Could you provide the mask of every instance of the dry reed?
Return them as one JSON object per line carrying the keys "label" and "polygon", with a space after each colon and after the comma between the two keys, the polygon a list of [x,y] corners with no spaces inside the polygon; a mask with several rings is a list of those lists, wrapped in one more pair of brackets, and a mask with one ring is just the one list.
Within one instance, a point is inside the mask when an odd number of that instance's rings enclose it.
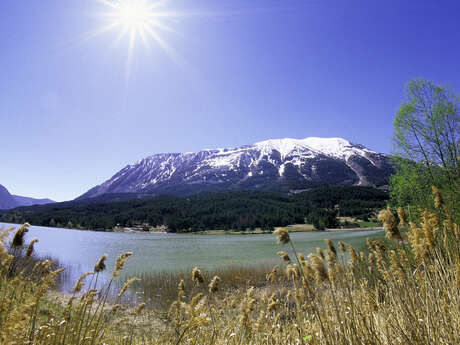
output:
{"label": "dry reed", "polygon": [[[432,188],[437,212],[421,210],[421,221],[407,220],[404,212],[398,208],[398,220],[390,209],[383,210],[378,217],[383,221],[388,239],[385,243],[374,240],[367,240],[368,252],[360,252],[348,245],[338,242],[338,252],[333,243],[326,240],[327,250],[309,254],[307,259],[301,254],[297,254],[287,231],[276,231],[279,244],[291,245],[293,262],[287,252],[280,252],[282,270],[276,267],[259,272],[254,271],[255,279],[249,279],[251,270],[247,270],[246,284],[229,285],[230,276],[193,269],[191,275],[169,279],[164,290],[155,285],[152,291],[175,294],[168,302],[168,310],[156,309],[146,301],[133,309],[119,304],[108,305],[107,298],[110,284],[120,273],[130,253],[121,254],[108,287],[97,290],[94,285],[98,275],[105,267],[106,255],[95,265],[95,279],[91,279],[85,288],[83,284],[86,274],[77,281],[74,295],[62,302],[55,302],[49,294],[60,271],[52,268],[52,262],[46,261],[37,265],[32,276],[20,268],[11,273],[10,267],[15,256],[5,250],[6,232],[0,233],[0,344],[71,345],[124,344],[187,344],[226,345],[259,344],[270,345],[281,344],[336,345],[363,344],[384,345],[460,344],[460,254],[458,240],[458,227],[444,208],[440,192]],[[15,239],[15,248],[23,248],[25,231],[25,225]],[[122,297],[137,279],[127,280],[118,295]],[[342,257],[347,249],[350,260],[346,262]]]}

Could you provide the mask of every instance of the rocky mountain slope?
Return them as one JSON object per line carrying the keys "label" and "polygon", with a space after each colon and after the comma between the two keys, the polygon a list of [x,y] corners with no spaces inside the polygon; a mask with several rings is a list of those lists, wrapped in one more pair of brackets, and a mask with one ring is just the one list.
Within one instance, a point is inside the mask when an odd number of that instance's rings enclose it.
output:
{"label": "rocky mountain slope", "polygon": [[89,198],[108,193],[143,193],[185,195],[201,192],[208,192],[228,190],[248,190],[252,189],[288,192],[296,192],[320,185],[356,185],[385,186],[392,171],[392,167],[387,156],[340,138],[322,138],[310,137],[305,139],[274,139],[236,148],[216,149],[208,149],[193,153],[176,153],[156,154],[129,165],[124,168],[104,183],[91,189],[78,198]]}

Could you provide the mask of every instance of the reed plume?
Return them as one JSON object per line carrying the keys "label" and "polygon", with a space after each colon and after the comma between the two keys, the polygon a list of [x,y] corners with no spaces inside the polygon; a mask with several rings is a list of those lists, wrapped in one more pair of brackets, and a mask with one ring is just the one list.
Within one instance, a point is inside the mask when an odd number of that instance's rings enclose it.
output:
{"label": "reed plume", "polygon": [[377,250],[382,251],[382,252],[386,250],[386,248],[385,244],[381,241],[377,240],[373,240],[372,243],[374,249]]}
{"label": "reed plume", "polygon": [[122,297],[130,286],[137,281],[138,281],[142,280],[136,277],[132,277],[124,284],[118,295],[118,297]]}
{"label": "reed plume", "polygon": [[433,185],[432,187],[432,191],[434,198],[434,202],[435,208],[439,208],[443,206],[444,206],[444,204],[442,196],[439,190],[436,186]]}
{"label": "reed plume", "polygon": [[107,254],[103,254],[100,258],[96,264],[94,268],[94,272],[97,273],[104,271],[106,267],[105,262],[105,261],[107,258]]}
{"label": "reed plume", "polygon": [[16,248],[23,247],[24,243],[24,237],[25,235],[29,230],[30,223],[23,223],[25,224],[21,225],[15,233],[13,237],[13,239],[11,243],[11,247]]}
{"label": "reed plume", "polygon": [[82,274],[78,279],[75,285],[74,284],[73,292],[76,293],[80,292],[82,289],[84,285],[84,280],[87,276],[92,275],[95,273],[93,272],[87,272],[83,274]]}
{"label": "reed plume", "polygon": [[[290,264],[286,266],[286,275],[289,280],[293,280],[297,278],[299,276],[299,272],[294,265]],[[298,267],[297,264],[296,266]]]}
{"label": "reed plume", "polygon": [[[457,225],[447,217],[442,224],[438,215],[427,211],[420,222],[411,223],[407,235],[411,244],[368,240],[369,254],[357,253],[351,246],[339,243],[337,248],[350,250],[351,262],[336,263],[327,269],[319,251],[308,255],[308,263],[303,255],[293,252],[293,259],[300,262],[299,266],[289,261],[285,271],[289,279],[275,279],[276,267],[264,279],[266,271],[261,271],[264,277],[243,276],[237,271],[233,282],[228,282],[221,273],[215,275],[208,285],[194,286],[201,293],[187,295],[182,274],[174,275],[171,286],[173,291],[172,300],[157,310],[155,304],[150,305],[154,310],[140,319],[139,315],[147,308],[143,302],[132,310],[118,305],[104,306],[108,295],[91,288],[80,297],[72,296],[66,305],[51,299],[49,292],[55,276],[62,270],[52,270],[54,265],[49,259],[35,265],[29,277],[27,271],[11,274],[0,266],[0,343],[46,345],[93,345],[98,344],[131,345],[254,344],[313,344],[317,345],[382,344],[460,344],[460,335],[455,330],[459,321],[460,260],[454,234]],[[328,262],[338,253],[331,241],[326,240],[326,257]],[[208,279],[197,269],[192,275],[192,281],[204,283]],[[2,251],[0,257],[2,266],[14,257]],[[437,232],[441,226],[446,240],[442,240]],[[153,289],[153,293],[164,299],[163,292]],[[82,291],[84,276],[80,280],[78,291]],[[151,303],[147,293],[145,303]],[[179,291],[179,298],[175,295],[176,287]],[[103,295],[96,299],[98,293]]]}
{"label": "reed plume", "polygon": [[304,261],[303,264],[303,269],[304,275],[306,279],[313,279],[315,276],[315,272],[311,264],[306,261]]}
{"label": "reed plume", "polygon": [[421,226],[424,233],[424,236],[425,242],[429,248],[433,248],[435,243],[436,223],[433,223],[431,214],[428,210],[424,210],[423,212],[422,210],[422,221]]}
{"label": "reed plume", "polygon": [[321,248],[317,247],[316,250],[318,256],[320,256],[324,261],[325,257],[323,250]]}
{"label": "reed plume", "polygon": [[114,270],[112,275],[112,279],[118,276],[121,272],[124,266],[124,265],[132,254],[131,252],[127,252],[123,253],[117,258]]}
{"label": "reed plume", "polygon": [[350,264],[352,265],[356,265],[360,263],[360,258],[357,253],[355,249],[354,249],[352,245],[348,245],[348,250],[350,257]]}
{"label": "reed plume", "polygon": [[186,291],[185,290],[185,283],[183,279],[181,279],[178,285],[178,290],[182,292]]}
{"label": "reed plume", "polygon": [[192,270],[192,281],[196,284],[201,284],[205,281],[204,280],[203,276],[200,270],[196,267]]}
{"label": "reed plume", "polygon": [[219,284],[221,280],[219,276],[214,276],[211,281],[208,287],[210,293],[214,293],[218,291],[219,287]]}
{"label": "reed plume", "polygon": [[386,235],[387,238],[392,238],[400,241],[402,238],[400,232],[399,232],[397,223],[396,219],[393,214],[392,210],[388,207],[387,209],[384,209],[380,211],[378,215],[378,219],[383,222],[384,228]]}
{"label": "reed plume", "polygon": [[336,249],[333,244],[329,239],[325,239],[325,240],[327,247],[326,253],[326,257],[328,264],[328,266],[332,268],[336,263],[337,261],[337,253]]}
{"label": "reed plume", "polygon": [[329,268],[327,272],[329,281],[332,283],[335,283],[336,279],[336,277],[335,270],[333,268]]}
{"label": "reed plume", "polygon": [[409,225],[408,239],[409,239],[412,249],[412,251],[415,255],[416,259],[419,259],[423,257],[425,253],[425,245],[424,234],[423,230],[418,228],[418,227],[414,222],[410,222]]}
{"label": "reed plume", "polygon": [[280,306],[280,302],[278,299],[277,301],[276,294],[274,293],[270,296],[267,307],[267,311],[272,312],[276,311],[276,309]]}
{"label": "reed plume", "polygon": [[317,283],[319,283],[323,281],[328,279],[328,277],[327,272],[324,265],[324,260],[318,255],[312,253],[308,255],[309,260],[310,258],[311,265],[314,271],[315,275],[315,279]]}
{"label": "reed plume", "polygon": [[397,210],[397,212],[399,220],[399,225],[402,226],[406,227],[408,225],[407,218],[406,214],[403,208],[401,207],[400,206]]}
{"label": "reed plume", "polygon": [[140,315],[145,308],[146,307],[146,303],[141,303],[136,307],[135,311],[136,315]]}
{"label": "reed plume", "polygon": [[277,254],[279,256],[285,261],[287,262],[291,262],[289,255],[286,252],[282,251],[278,251]]}
{"label": "reed plume", "polygon": [[278,266],[277,265],[272,268],[271,272],[266,274],[266,280],[270,282],[274,282],[275,280],[278,268]]}
{"label": "reed plume", "polygon": [[290,238],[288,230],[284,229],[285,228],[281,228],[274,231],[275,236],[276,235],[278,243],[282,244],[286,244],[290,242]]}
{"label": "reed plume", "polygon": [[195,308],[202,299],[204,297],[203,293],[198,293],[192,298],[189,305],[191,309]]}
{"label": "reed plume", "polygon": [[333,243],[329,239],[325,239],[325,242],[328,248],[328,250],[336,256],[337,254],[336,248],[334,247]]}
{"label": "reed plume", "polygon": [[26,257],[31,257],[33,252],[35,243],[39,242],[40,241],[36,238],[34,238],[29,244],[26,250]]}

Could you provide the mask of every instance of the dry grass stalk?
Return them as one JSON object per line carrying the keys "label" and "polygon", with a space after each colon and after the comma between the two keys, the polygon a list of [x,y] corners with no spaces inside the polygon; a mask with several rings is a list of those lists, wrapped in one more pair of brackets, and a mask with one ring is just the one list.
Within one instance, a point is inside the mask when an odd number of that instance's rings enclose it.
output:
{"label": "dry grass stalk", "polygon": [[205,281],[204,280],[203,276],[200,270],[196,267],[192,270],[192,281],[196,284],[201,284]]}
{"label": "dry grass stalk", "polygon": [[276,236],[279,244],[286,244],[290,242],[290,238],[288,230],[287,230],[283,228],[279,228],[281,229],[278,229],[273,232]]}
{"label": "dry grass stalk", "polygon": [[211,281],[209,285],[209,291],[210,293],[214,293],[218,291],[219,287],[219,282],[221,281],[220,277],[216,276],[214,276]]}
{"label": "dry grass stalk", "polygon": [[389,208],[381,210],[378,215],[378,219],[383,222],[384,228],[387,238],[391,238],[399,240],[402,240],[402,238],[398,228],[398,225],[396,219],[393,214],[392,210],[388,207]]}
{"label": "dry grass stalk", "polygon": [[[397,221],[385,210],[381,217],[388,225],[386,242],[372,240],[366,241],[370,252],[367,256],[348,246],[351,263],[336,263],[327,269],[319,252],[308,255],[308,261],[300,254],[294,256],[301,264],[288,263],[285,275],[277,273],[276,267],[262,275],[261,285],[248,287],[249,283],[242,283],[233,288],[227,288],[221,274],[205,275],[214,277],[208,285],[204,284],[204,274],[196,268],[192,273],[194,285],[187,290],[183,280],[176,280],[172,289],[180,293],[166,310],[149,310],[147,300],[129,313],[119,305],[104,307],[107,290],[97,291],[90,283],[86,292],[81,288],[82,298],[71,297],[68,302],[49,308],[44,296],[52,289],[54,279],[59,272],[53,268],[51,261],[46,261],[36,266],[34,277],[40,273],[38,280],[30,280],[25,272],[12,276],[7,274],[12,259],[10,254],[0,250],[0,340],[1,344],[75,345],[113,344],[178,345],[204,344],[208,345],[279,344],[345,345],[354,344],[396,345],[413,344],[460,344],[460,334],[456,331],[460,318],[460,258],[456,234],[457,225],[440,209],[440,214],[425,212],[420,223],[410,222],[408,231],[396,234],[393,228]],[[331,242],[326,241],[328,261],[337,254]],[[117,268],[122,268],[127,257],[123,256]],[[339,243],[338,248],[344,252],[346,245]]]}
{"label": "dry grass stalk", "polygon": [[80,293],[84,285],[84,279],[90,275],[92,275],[95,273],[93,272],[87,272],[83,274],[78,278],[78,279],[75,285],[74,284],[73,292],[75,293]]}
{"label": "dry grass stalk", "polygon": [[30,224],[28,223],[24,223],[23,225],[19,227],[17,231],[15,233],[12,240],[11,245],[12,248],[16,248],[23,247],[24,243],[24,238],[25,234],[29,231]]}
{"label": "dry grass stalk", "polygon": [[285,261],[287,262],[291,262],[289,255],[286,252],[282,251],[278,251],[277,254],[279,256]]}
{"label": "dry grass stalk", "polygon": [[26,257],[30,258],[32,255],[34,248],[35,243],[39,242],[40,241],[36,238],[34,238],[29,244],[26,250]]}
{"label": "dry grass stalk", "polygon": [[106,267],[105,262],[107,258],[107,254],[103,254],[96,264],[95,263],[94,272],[97,273],[104,271]]}
{"label": "dry grass stalk", "polygon": [[124,284],[122,288],[118,294],[118,297],[122,297],[131,285],[137,281],[138,281],[142,280],[136,277],[132,277]]}
{"label": "dry grass stalk", "polygon": [[407,217],[405,212],[403,208],[399,207],[397,210],[397,212],[399,220],[399,225],[405,227],[408,225]]}
{"label": "dry grass stalk", "polygon": [[117,258],[114,270],[112,275],[112,279],[116,277],[120,274],[123,269],[124,265],[132,254],[131,252],[127,252],[123,253]]}

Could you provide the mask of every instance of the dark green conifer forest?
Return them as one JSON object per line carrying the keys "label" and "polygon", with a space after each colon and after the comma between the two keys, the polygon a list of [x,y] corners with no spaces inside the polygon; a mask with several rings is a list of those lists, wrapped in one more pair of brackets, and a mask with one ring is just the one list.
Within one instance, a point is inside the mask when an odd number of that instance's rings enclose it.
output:
{"label": "dark green conifer forest", "polygon": [[104,230],[111,229],[118,225],[124,227],[145,224],[152,227],[165,225],[170,232],[189,232],[214,229],[236,230],[257,229],[270,230],[278,226],[285,226],[290,224],[309,223],[314,224],[317,229],[329,228],[339,226],[337,216],[353,216],[366,220],[374,214],[375,210],[383,207],[389,198],[387,192],[369,187],[339,187],[325,186],[294,195],[256,191],[246,191],[203,194],[186,197],[160,196],[153,198],[139,198],[132,200],[100,202],[105,198],[93,200],[89,199],[53,204],[29,207],[22,207],[0,213],[0,221],[17,223],[28,222],[34,225]]}

